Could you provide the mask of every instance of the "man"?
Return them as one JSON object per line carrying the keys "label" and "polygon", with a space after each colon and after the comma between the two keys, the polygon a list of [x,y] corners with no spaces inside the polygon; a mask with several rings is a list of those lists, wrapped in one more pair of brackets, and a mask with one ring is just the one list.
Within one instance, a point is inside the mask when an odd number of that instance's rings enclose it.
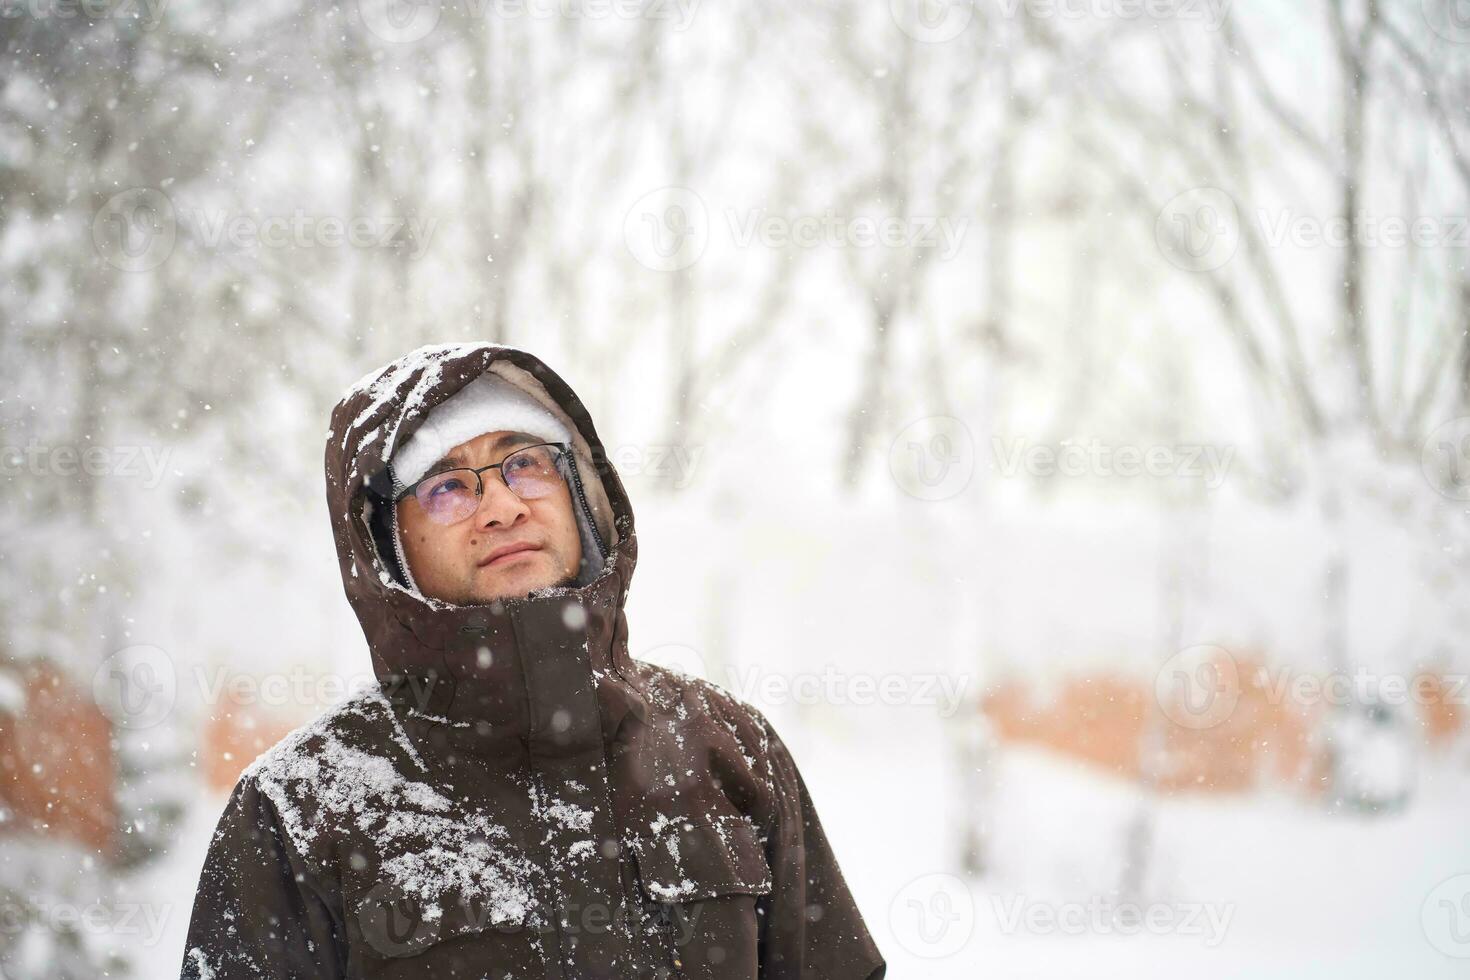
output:
{"label": "man", "polygon": [[326,452],[327,496],[346,594],[363,626],[379,684],[283,739],[244,772],[220,820],[200,878],[182,969],[187,978],[306,977],[621,978],[664,977],[880,980],[886,968],[848,892],[796,765],[762,713],[709,684],[630,659],[623,607],[637,554],[632,509],[583,405],[562,379],[531,354],[509,348],[476,344],[421,348],[363,379],[334,408]]}

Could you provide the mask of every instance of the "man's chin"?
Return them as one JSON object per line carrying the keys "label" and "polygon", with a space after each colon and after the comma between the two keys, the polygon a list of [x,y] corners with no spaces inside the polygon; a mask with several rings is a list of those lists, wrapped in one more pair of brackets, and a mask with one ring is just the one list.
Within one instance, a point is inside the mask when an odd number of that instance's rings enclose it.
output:
{"label": "man's chin", "polygon": [[464,605],[484,605],[505,600],[523,598],[532,593],[575,585],[576,575],[557,574],[556,570],[548,568],[515,568],[499,581],[478,583],[470,599],[464,601]]}

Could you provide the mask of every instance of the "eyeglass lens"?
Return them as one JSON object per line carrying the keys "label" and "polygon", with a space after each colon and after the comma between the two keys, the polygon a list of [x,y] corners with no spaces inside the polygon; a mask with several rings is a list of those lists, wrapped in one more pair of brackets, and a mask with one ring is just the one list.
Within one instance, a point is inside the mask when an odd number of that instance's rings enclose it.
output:
{"label": "eyeglass lens", "polygon": [[[416,499],[430,519],[440,524],[451,524],[468,518],[478,508],[482,479],[495,479],[489,473],[479,474],[470,469],[455,469],[442,472],[419,483],[415,490]],[[508,455],[499,465],[505,484],[522,499],[536,499],[553,493],[564,480],[557,464],[560,451],[554,446],[534,446]]]}

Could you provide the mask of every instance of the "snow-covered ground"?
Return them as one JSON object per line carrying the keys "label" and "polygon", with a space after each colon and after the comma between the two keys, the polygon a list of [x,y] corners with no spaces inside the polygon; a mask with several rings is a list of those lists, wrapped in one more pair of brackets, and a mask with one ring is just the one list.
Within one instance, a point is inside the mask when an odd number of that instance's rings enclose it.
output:
{"label": "snow-covered ground", "polygon": [[1470,871],[1470,836],[1464,831],[1470,796],[1464,775],[1424,770],[1415,803],[1402,814],[1372,818],[1335,814],[1293,799],[1198,797],[1157,800],[1150,808],[1154,833],[1148,877],[1141,898],[1142,923],[1129,921],[1118,893],[1127,828],[1141,801],[1136,789],[1044,752],[1004,749],[996,761],[994,806],[988,815],[990,872],[977,880],[958,877],[940,801],[948,794],[943,767],[932,753],[888,750],[875,738],[863,767],[839,776],[820,762],[845,748],[799,754],[839,856],[894,977],[958,978],[1153,977],[1463,977],[1470,973],[1470,958],[1470,879],[1435,893],[1443,881]]}

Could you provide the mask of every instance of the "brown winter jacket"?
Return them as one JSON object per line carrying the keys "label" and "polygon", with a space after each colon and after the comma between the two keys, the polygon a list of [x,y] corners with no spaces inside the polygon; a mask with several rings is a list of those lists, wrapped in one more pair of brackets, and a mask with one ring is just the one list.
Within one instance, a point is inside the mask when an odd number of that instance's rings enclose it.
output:
{"label": "brown winter jacket", "polygon": [[[378,684],[285,738],[246,770],[226,805],[201,873],[181,970],[185,978],[605,978],[681,977],[864,980],[882,979],[886,966],[854,904],[793,758],[760,711],[710,684],[630,659],[624,605],[637,553],[632,508],[581,401],[555,373],[526,352],[487,344],[423,347],[357,383],[333,410],[326,454],[327,497],[346,594],[364,629]],[[573,495],[611,548],[606,565],[588,584],[484,606],[456,606],[422,598],[401,584],[386,529],[386,462],[433,407],[487,369],[520,384],[570,424],[582,493]]]}

